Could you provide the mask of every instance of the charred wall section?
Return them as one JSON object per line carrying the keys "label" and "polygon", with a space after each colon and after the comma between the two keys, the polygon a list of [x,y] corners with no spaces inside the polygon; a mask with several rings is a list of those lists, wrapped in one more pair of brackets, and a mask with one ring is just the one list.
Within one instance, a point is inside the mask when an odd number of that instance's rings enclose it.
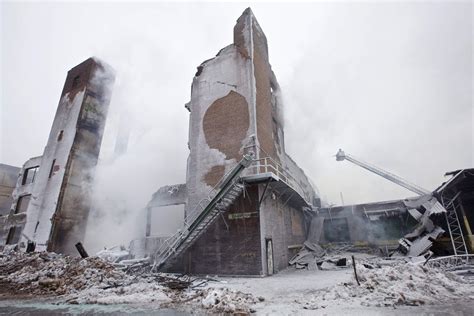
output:
{"label": "charred wall section", "polygon": [[[97,163],[110,100],[110,86],[114,80],[113,72],[104,65],[90,58],[82,67],[78,66],[68,77],[85,77],[84,82],[86,86],[86,91],[77,122],[74,140],[69,156],[55,214],[54,213],[49,250],[62,253],[75,253],[74,245],[79,241],[83,241],[88,217],[91,205],[91,189],[95,167]],[[69,80],[65,80],[67,85]]]}
{"label": "charred wall section", "polygon": [[28,206],[25,225],[19,247],[25,247],[27,241],[31,240],[36,243],[36,249],[40,251],[47,250],[77,255],[74,244],[83,239],[90,206],[89,196],[94,168],[97,162],[111,92],[110,88],[114,80],[114,74],[110,67],[94,58],[89,58],[68,72],[59,103],[46,146],[40,161],[40,166],[34,182],[31,186],[32,201]]}

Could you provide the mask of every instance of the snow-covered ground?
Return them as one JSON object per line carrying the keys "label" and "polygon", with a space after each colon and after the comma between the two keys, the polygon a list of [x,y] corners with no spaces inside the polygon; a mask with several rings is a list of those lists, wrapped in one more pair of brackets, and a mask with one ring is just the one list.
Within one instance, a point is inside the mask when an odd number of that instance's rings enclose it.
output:
{"label": "snow-covered ground", "polygon": [[208,286],[216,288],[229,289],[250,293],[259,300],[252,308],[260,315],[286,315],[307,314],[330,315],[353,314],[357,313],[375,315],[417,315],[425,313],[431,315],[438,315],[438,311],[443,311],[442,315],[474,315],[474,284],[453,274],[415,264],[394,261],[389,265],[371,269],[364,267],[363,263],[371,260],[364,254],[355,254],[357,271],[361,285],[357,285],[352,267],[340,268],[333,270],[297,270],[290,268],[276,275],[266,278],[217,278],[217,282],[210,282]]}
{"label": "snow-covered ground", "polygon": [[[186,290],[171,289],[162,279],[171,277],[163,274],[128,274],[97,257],[82,259],[47,253],[23,254],[0,254],[0,311],[14,311],[22,308],[18,298],[28,294],[30,299],[37,300],[33,308],[42,309],[36,305],[39,298],[67,309],[94,304],[113,306],[124,311],[134,305],[134,310],[144,309],[146,314],[152,311],[182,311],[186,313],[256,313],[260,315],[335,315],[346,314],[383,315],[442,315],[448,314],[455,315],[470,315],[469,311],[474,310],[474,284],[453,274],[415,264],[393,261],[390,266],[382,265],[362,254],[355,254],[360,285],[355,282],[353,268],[349,266],[344,268],[327,265],[328,270],[298,270],[290,268],[271,277],[257,278],[206,277],[192,280]],[[13,298],[17,304],[9,309],[1,304]],[[375,262],[374,268],[364,267],[363,262]]]}

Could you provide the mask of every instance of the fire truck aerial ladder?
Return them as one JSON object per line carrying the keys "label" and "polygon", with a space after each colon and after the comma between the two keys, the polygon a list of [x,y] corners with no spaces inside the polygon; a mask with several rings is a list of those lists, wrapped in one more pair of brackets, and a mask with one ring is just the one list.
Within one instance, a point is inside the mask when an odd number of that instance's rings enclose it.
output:
{"label": "fire truck aerial ladder", "polygon": [[[446,210],[445,215],[449,234],[451,239],[453,251],[455,255],[467,255],[468,252],[460,222],[457,213],[457,208],[459,203],[457,199],[459,192],[458,195],[446,200],[442,196],[440,201],[442,205]],[[336,155],[336,160],[339,161],[347,160],[382,177],[411,191],[421,196],[428,194],[432,194],[433,193],[407,181],[396,175],[361,161],[346,153],[340,148]]]}
{"label": "fire truck aerial ladder", "polygon": [[421,196],[422,195],[430,194],[431,192],[416,185],[411,183],[396,175],[392,173],[383,170],[377,167],[361,161],[361,160],[357,159],[350,155],[346,153],[340,148],[336,155],[336,160],[339,161],[347,160],[363,168],[372,172],[409,190]]}

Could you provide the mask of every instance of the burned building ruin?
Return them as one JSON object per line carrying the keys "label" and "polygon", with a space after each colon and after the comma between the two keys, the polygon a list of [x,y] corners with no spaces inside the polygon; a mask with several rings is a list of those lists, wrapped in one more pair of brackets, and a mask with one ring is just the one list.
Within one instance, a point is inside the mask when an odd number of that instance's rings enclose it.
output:
{"label": "burned building ruin", "polygon": [[[452,177],[437,189],[404,199],[351,205],[329,206],[322,202],[317,188],[286,152],[281,94],[280,87],[270,65],[267,39],[249,7],[238,19],[233,31],[233,43],[220,50],[216,56],[200,64],[192,80],[191,99],[184,107],[189,113],[189,151],[185,182],[159,188],[146,206],[145,237],[131,241],[129,258],[150,260],[155,270],[195,274],[266,276],[279,272],[295,261],[302,249],[348,244],[352,247],[369,247],[381,250],[385,256],[397,249],[401,255],[414,256],[425,255],[429,249],[440,255],[472,253],[474,248],[473,215],[474,169],[459,170],[446,174]],[[42,156],[31,158],[20,168],[0,164],[0,246],[16,245],[23,250],[52,251],[77,256],[75,244],[84,239],[91,204],[90,193],[101,144],[114,78],[113,69],[93,57],[69,70],[50,134]],[[180,215],[179,230],[175,231],[166,227],[165,211]],[[117,142],[116,152],[122,152],[127,144]],[[160,220],[162,227],[153,227]]]}
{"label": "burned building ruin", "polygon": [[95,167],[97,162],[111,95],[111,86],[114,80],[114,72],[109,66],[95,58],[90,58],[69,70],[61,95],[59,103],[46,146],[42,156],[31,158],[25,163],[17,175],[15,188],[12,192],[12,202],[8,212],[2,216],[3,231],[0,240],[2,244],[18,244],[23,251],[28,245],[39,251],[47,250],[76,256],[75,243],[83,240],[90,207],[90,191]]}
{"label": "burned building ruin", "polygon": [[[194,76],[191,91],[191,101],[185,105],[190,112],[187,175],[185,184],[166,186],[156,191],[147,207],[147,221],[146,238],[131,243],[137,254],[151,256],[160,270],[199,274],[270,275],[287,267],[293,256],[308,243],[325,245],[342,244],[380,249],[386,256],[400,250],[400,255],[418,256],[426,253],[432,247],[439,254],[449,253],[460,254],[472,251],[472,232],[465,211],[461,196],[469,198],[471,193],[453,194],[448,201],[439,190],[422,192],[420,197],[345,206],[321,206],[319,195],[303,172],[285,152],[281,102],[278,83],[269,63],[266,38],[251,10],[247,9],[234,26],[234,43],[224,48],[213,58],[202,63]],[[172,236],[152,233],[152,217],[165,208],[177,210],[180,204],[184,209],[184,220],[182,228]],[[451,247],[443,245],[443,239],[451,242]]]}
{"label": "burned building ruin", "polygon": [[162,207],[183,204],[185,212],[185,226],[194,213],[204,212],[213,198],[223,190],[223,183],[246,154],[252,160],[240,176],[241,181],[234,186],[231,196],[223,196],[221,202],[227,199],[231,202],[221,207],[218,216],[190,242],[186,249],[167,261],[168,270],[200,274],[212,273],[234,275],[269,275],[287,267],[288,261],[305,241],[308,227],[306,217],[311,216],[313,206],[319,206],[319,197],[306,175],[285,152],[282,105],[279,95],[279,85],[269,63],[267,39],[249,7],[237,21],[234,30],[234,42],[220,51],[215,57],[202,63],[194,76],[191,91],[191,101],[185,105],[190,114],[188,147],[190,151],[187,168],[186,184],[164,187],[157,191],[148,205],[148,218],[147,237],[135,246],[151,256],[166,238],[150,235],[150,220],[154,212],[159,213]]}

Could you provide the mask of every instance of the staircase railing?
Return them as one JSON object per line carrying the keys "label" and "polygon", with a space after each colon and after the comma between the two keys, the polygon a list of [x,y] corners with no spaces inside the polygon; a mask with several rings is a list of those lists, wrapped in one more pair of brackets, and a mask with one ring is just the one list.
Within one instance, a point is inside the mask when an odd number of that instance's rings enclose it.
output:
{"label": "staircase railing", "polygon": [[155,253],[154,260],[155,262],[153,268],[160,267],[174,254],[182,250],[181,248],[190,245],[183,245],[187,239],[195,240],[200,232],[195,229],[202,230],[202,222],[206,228],[208,224],[205,220],[207,216],[216,216],[210,213],[214,211],[217,205],[236,184],[242,171],[247,168],[250,174],[273,173],[283,182],[290,187],[302,197],[308,205],[312,205],[306,199],[305,193],[301,186],[298,182],[287,170],[271,157],[266,157],[258,159],[252,159],[251,155],[246,155],[239,163],[222,177],[219,181],[208,193],[204,198],[200,200],[192,210],[185,218],[183,227],[162,243]]}
{"label": "staircase railing", "polygon": [[283,182],[290,187],[295,191],[305,200],[308,205],[312,205],[307,199],[306,194],[301,185],[291,174],[291,173],[274,159],[268,156],[262,158],[253,160],[252,165],[247,169],[249,174],[255,174],[268,173],[270,172],[274,174]]}
{"label": "staircase railing", "polygon": [[252,157],[247,155],[246,155],[236,166],[223,176],[219,182],[210,190],[207,196],[199,201],[196,206],[185,218],[183,228],[177,231],[176,233],[166,240],[163,243],[157,250],[154,257],[155,263],[153,269],[158,265],[159,268],[171,255],[176,252],[186,239],[216,206],[219,201],[223,198],[236,183],[239,174],[252,163]]}

